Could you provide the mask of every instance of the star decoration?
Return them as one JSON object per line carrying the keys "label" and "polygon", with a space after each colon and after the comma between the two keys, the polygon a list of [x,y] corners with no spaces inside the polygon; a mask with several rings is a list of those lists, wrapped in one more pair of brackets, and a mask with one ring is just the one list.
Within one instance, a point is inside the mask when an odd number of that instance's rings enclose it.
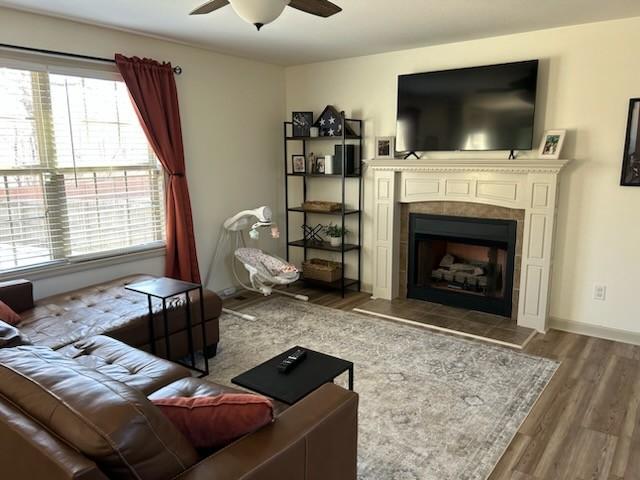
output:
{"label": "star decoration", "polygon": [[355,133],[351,127],[343,121],[344,112],[338,112],[333,106],[328,105],[317,119],[314,126],[319,129],[319,135],[324,137],[327,136],[338,136],[345,134],[348,136],[355,135]]}

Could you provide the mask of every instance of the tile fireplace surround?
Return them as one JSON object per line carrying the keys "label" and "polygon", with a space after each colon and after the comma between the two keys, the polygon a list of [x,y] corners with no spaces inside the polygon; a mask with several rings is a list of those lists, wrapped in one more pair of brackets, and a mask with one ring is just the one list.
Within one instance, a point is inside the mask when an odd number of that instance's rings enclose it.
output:
{"label": "tile fireplace surround", "polygon": [[550,281],[553,258],[553,245],[560,171],[570,160],[519,159],[515,160],[483,159],[396,160],[371,160],[366,164],[373,171],[374,187],[373,238],[373,297],[391,300],[402,295],[400,273],[404,268],[401,262],[401,241],[406,241],[401,232],[402,204],[420,203],[420,209],[424,209],[427,202],[444,202],[443,207],[454,202],[465,202],[467,208],[449,209],[454,215],[473,216],[469,203],[503,207],[524,213],[524,224],[522,228],[522,252],[515,269],[520,278],[513,283],[519,285],[517,308],[517,324],[543,332],[547,331]]}

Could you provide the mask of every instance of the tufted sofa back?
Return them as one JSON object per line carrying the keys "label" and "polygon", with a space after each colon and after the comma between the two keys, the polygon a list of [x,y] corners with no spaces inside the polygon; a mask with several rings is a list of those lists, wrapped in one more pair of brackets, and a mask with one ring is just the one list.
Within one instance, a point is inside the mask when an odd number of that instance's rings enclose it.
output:
{"label": "tufted sofa back", "polygon": [[22,346],[13,348],[0,349],[0,396],[7,406],[20,411],[33,423],[64,444],[65,450],[77,451],[89,465],[93,461],[107,477],[115,479],[157,480],[172,478],[198,462],[197,453],[189,443],[148,399],[141,392],[45,347],[35,346]]}

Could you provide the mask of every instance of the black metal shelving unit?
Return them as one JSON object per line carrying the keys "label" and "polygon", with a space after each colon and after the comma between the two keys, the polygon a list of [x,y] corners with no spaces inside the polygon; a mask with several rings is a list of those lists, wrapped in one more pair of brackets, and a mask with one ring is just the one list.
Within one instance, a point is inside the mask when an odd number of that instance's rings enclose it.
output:
{"label": "black metal shelving unit", "polygon": [[[309,137],[287,136],[288,127],[292,128],[292,122],[284,122],[283,136],[284,140],[285,184],[285,201],[286,209],[285,238],[287,243],[286,254],[287,261],[290,261],[290,248],[302,248],[304,252],[304,260],[307,261],[309,250],[316,250],[340,253],[342,268],[342,278],[334,282],[323,282],[311,279],[302,279],[310,285],[325,288],[341,290],[343,298],[347,289],[355,289],[360,292],[361,284],[362,205],[363,201],[363,192],[362,171],[363,167],[362,154],[363,124],[362,120],[345,118],[344,112],[340,112],[343,124],[342,136],[331,136]],[[345,243],[344,238],[340,247],[333,247],[327,241],[321,244],[308,242],[303,239],[290,240],[290,218],[290,214],[303,214],[303,224],[307,224],[309,214],[339,217],[343,230],[347,218],[357,217],[357,243]],[[302,153],[305,157],[305,166],[310,142],[331,142],[335,145],[342,144],[342,174],[295,173],[289,168],[291,155],[289,145],[293,142],[300,142],[302,146]],[[290,179],[299,176],[302,180],[301,185],[303,202],[307,201],[307,190],[308,182],[318,179],[325,181],[341,180],[341,197],[342,209],[331,212],[310,212],[305,210],[300,206],[289,206]],[[357,159],[356,174],[347,174],[346,149],[347,144],[357,145],[356,153]],[[345,259],[347,255],[357,255],[357,278],[345,278]],[[352,184],[357,184],[358,203],[356,207],[347,208],[347,188],[353,188]],[[348,124],[358,135],[345,135]]]}

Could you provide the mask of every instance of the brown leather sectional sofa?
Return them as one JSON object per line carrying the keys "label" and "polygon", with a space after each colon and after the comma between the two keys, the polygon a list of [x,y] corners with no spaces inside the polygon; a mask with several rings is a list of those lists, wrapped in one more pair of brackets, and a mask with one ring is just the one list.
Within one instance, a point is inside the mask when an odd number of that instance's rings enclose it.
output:
{"label": "brown leather sectional sofa", "polygon": [[[20,329],[34,344],[47,346],[57,349],[93,335],[105,334],[137,348],[150,351],[147,296],[124,289],[129,284],[151,279],[150,275],[137,274],[43,299],[34,303],[32,284],[24,279],[0,284],[0,300],[14,307],[21,317]],[[188,352],[184,299],[177,297],[170,301],[168,319],[171,342],[171,353],[174,358],[184,357]],[[219,338],[218,318],[221,314],[222,302],[216,294],[204,289],[205,320],[208,357],[215,355]],[[154,321],[156,337],[156,355],[165,358],[164,330],[159,300],[154,300]],[[202,345],[202,333],[198,293],[194,291],[191,295],[192,328],[195,345]]]}
{"label": "brown leather sectional sofa", "polygon": [[[153,398],[218,394],[232,389],[192,377],[187,369],[109,337],[116,331],[118,337],[148,347],[132,325],[112,319],[119,312],[135,315],[138,307],[126,303],[113,289],[121,289],[122,285],[97,286],[85,291],[38,302],[33,309],[28,285],[24,283],[0,286],[0,298],[26,318],[19,329],[0,323],[0,461],[3,466],[2,479],[70,479],[93,480],[115,479],[300,480],[355,480],[356,474],[358,395],[331,384],[326,385],[288,409],[280,405],[275,422],[215,452],[196,451],[151,402]],[[90,319],[95,313],[115,329],[105,332],[99,322]],[[181,331],[176,323],[173,333],[178,344]],[[59,310],[59,298],[68,303],[68,310]],[[55,324],[55,318],[62,319],[66,326]],[[217,314],[214,328],[217,343]],[[216,312],[211,303],[208,312]],[[121,301],[112,303],[106,297]]]}

